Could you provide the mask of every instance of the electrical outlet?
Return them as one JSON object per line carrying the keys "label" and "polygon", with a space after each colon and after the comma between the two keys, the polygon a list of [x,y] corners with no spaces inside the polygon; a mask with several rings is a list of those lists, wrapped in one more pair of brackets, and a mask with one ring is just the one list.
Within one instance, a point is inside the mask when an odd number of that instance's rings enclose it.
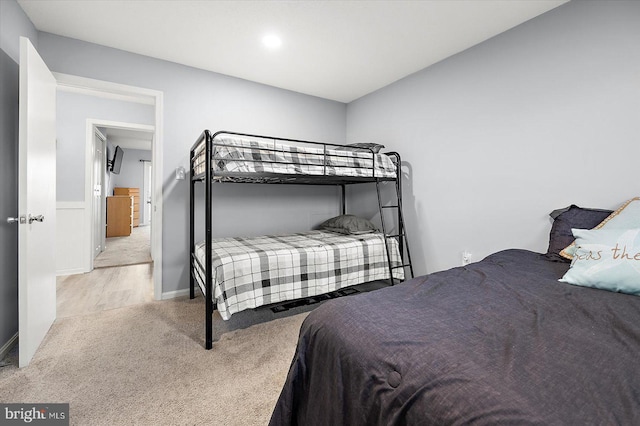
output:
{"label": "electrical outlet", "polygon": [[462,252],[462,256],[461,258],[462,262],[462,266],[464,266],[470,263],[471,263],[472,254],[468,251],[466,250]]}
{"label": "electrical outlet", "polygon": [[186,172],[184,167],[180,166],[175,169],[175,179],[178,180],[184,180],[185,178]]}

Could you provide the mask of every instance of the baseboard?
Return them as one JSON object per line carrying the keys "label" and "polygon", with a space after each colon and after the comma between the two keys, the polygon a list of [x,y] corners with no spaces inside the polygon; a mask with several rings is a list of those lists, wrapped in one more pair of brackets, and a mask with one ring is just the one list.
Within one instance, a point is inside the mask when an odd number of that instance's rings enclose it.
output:
{"label": "baseboard", "polygon": [[56,271],[56,276],[62,276],[79,274],[83,274],[87,272],[84,268],[72,268],[74,269],[70,269],[60,270]]}
{"label": "baseboard", "polygon": [[8,354],[18,341],[18,332],[16,332],[0,349],[0,360],[1,360]]}
{"label": "baseboard", "polygon": [[189,289],[183,289],[174,291],[167,292],[163,292],[162,295],[162,300],[165,300],[174,298],[178,297],[187,296],[189,295]]}

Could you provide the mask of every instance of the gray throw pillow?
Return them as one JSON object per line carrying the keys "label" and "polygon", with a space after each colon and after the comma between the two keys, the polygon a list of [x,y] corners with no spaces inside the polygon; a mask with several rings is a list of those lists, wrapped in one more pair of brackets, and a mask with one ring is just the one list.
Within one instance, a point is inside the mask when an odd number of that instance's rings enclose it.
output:
{"label": "gray throw pillow", "polygon": [[320,225],[319,228],[325,230],[346,234],[362,234],[376,232],[379,230],[368,220],[354,215],[341,215],[327,220]]}

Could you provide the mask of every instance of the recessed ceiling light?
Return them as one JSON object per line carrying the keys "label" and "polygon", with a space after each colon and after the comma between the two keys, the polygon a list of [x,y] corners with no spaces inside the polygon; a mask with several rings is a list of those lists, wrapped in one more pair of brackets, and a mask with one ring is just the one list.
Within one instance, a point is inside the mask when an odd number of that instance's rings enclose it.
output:
{"label": "recessed ceiling light", "polygon": [[273,49],[280,47],[282,43],[282,40],[277,35],[273,34],[269,34],[265,36],[262,39],[263,44],[268,48]]}

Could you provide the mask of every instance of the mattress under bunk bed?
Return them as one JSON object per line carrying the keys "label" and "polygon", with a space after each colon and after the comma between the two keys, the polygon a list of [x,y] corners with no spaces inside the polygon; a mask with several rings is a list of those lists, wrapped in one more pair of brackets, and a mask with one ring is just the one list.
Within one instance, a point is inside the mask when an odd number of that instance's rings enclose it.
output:
{"label": "mattress under bunk bed", "polygon": [[[238,312],[266,305],[321,295],[350,286],[386,279],[392,284],[405,278],[405,268],[409,265],[403,259],[409,255],[401,212],[400,155],[394,152],[381,154],[374,144],[339,145],[228,132],[211,133],[205,129],[190,151],[191,175],[191,221],[190,297],[194,299],[196,283],[205,297],[205,347],[210,350],[213,339],[212,313],[216,308],[225,321]],[[212,238],[212,189],[214,183],[258,183],[336,185],[342,188],[342,214],[346,214],[345,185],[372,182],[378,184],[385,181],[394,182],[398,194],[396,235],[390,236],[385,233],[384,218],[382,232],[349,235],[323,230],[273,236],[224,238]],[[194,235],[194,185],[197,181],[205,184],[205,241],[196,242]]]}

